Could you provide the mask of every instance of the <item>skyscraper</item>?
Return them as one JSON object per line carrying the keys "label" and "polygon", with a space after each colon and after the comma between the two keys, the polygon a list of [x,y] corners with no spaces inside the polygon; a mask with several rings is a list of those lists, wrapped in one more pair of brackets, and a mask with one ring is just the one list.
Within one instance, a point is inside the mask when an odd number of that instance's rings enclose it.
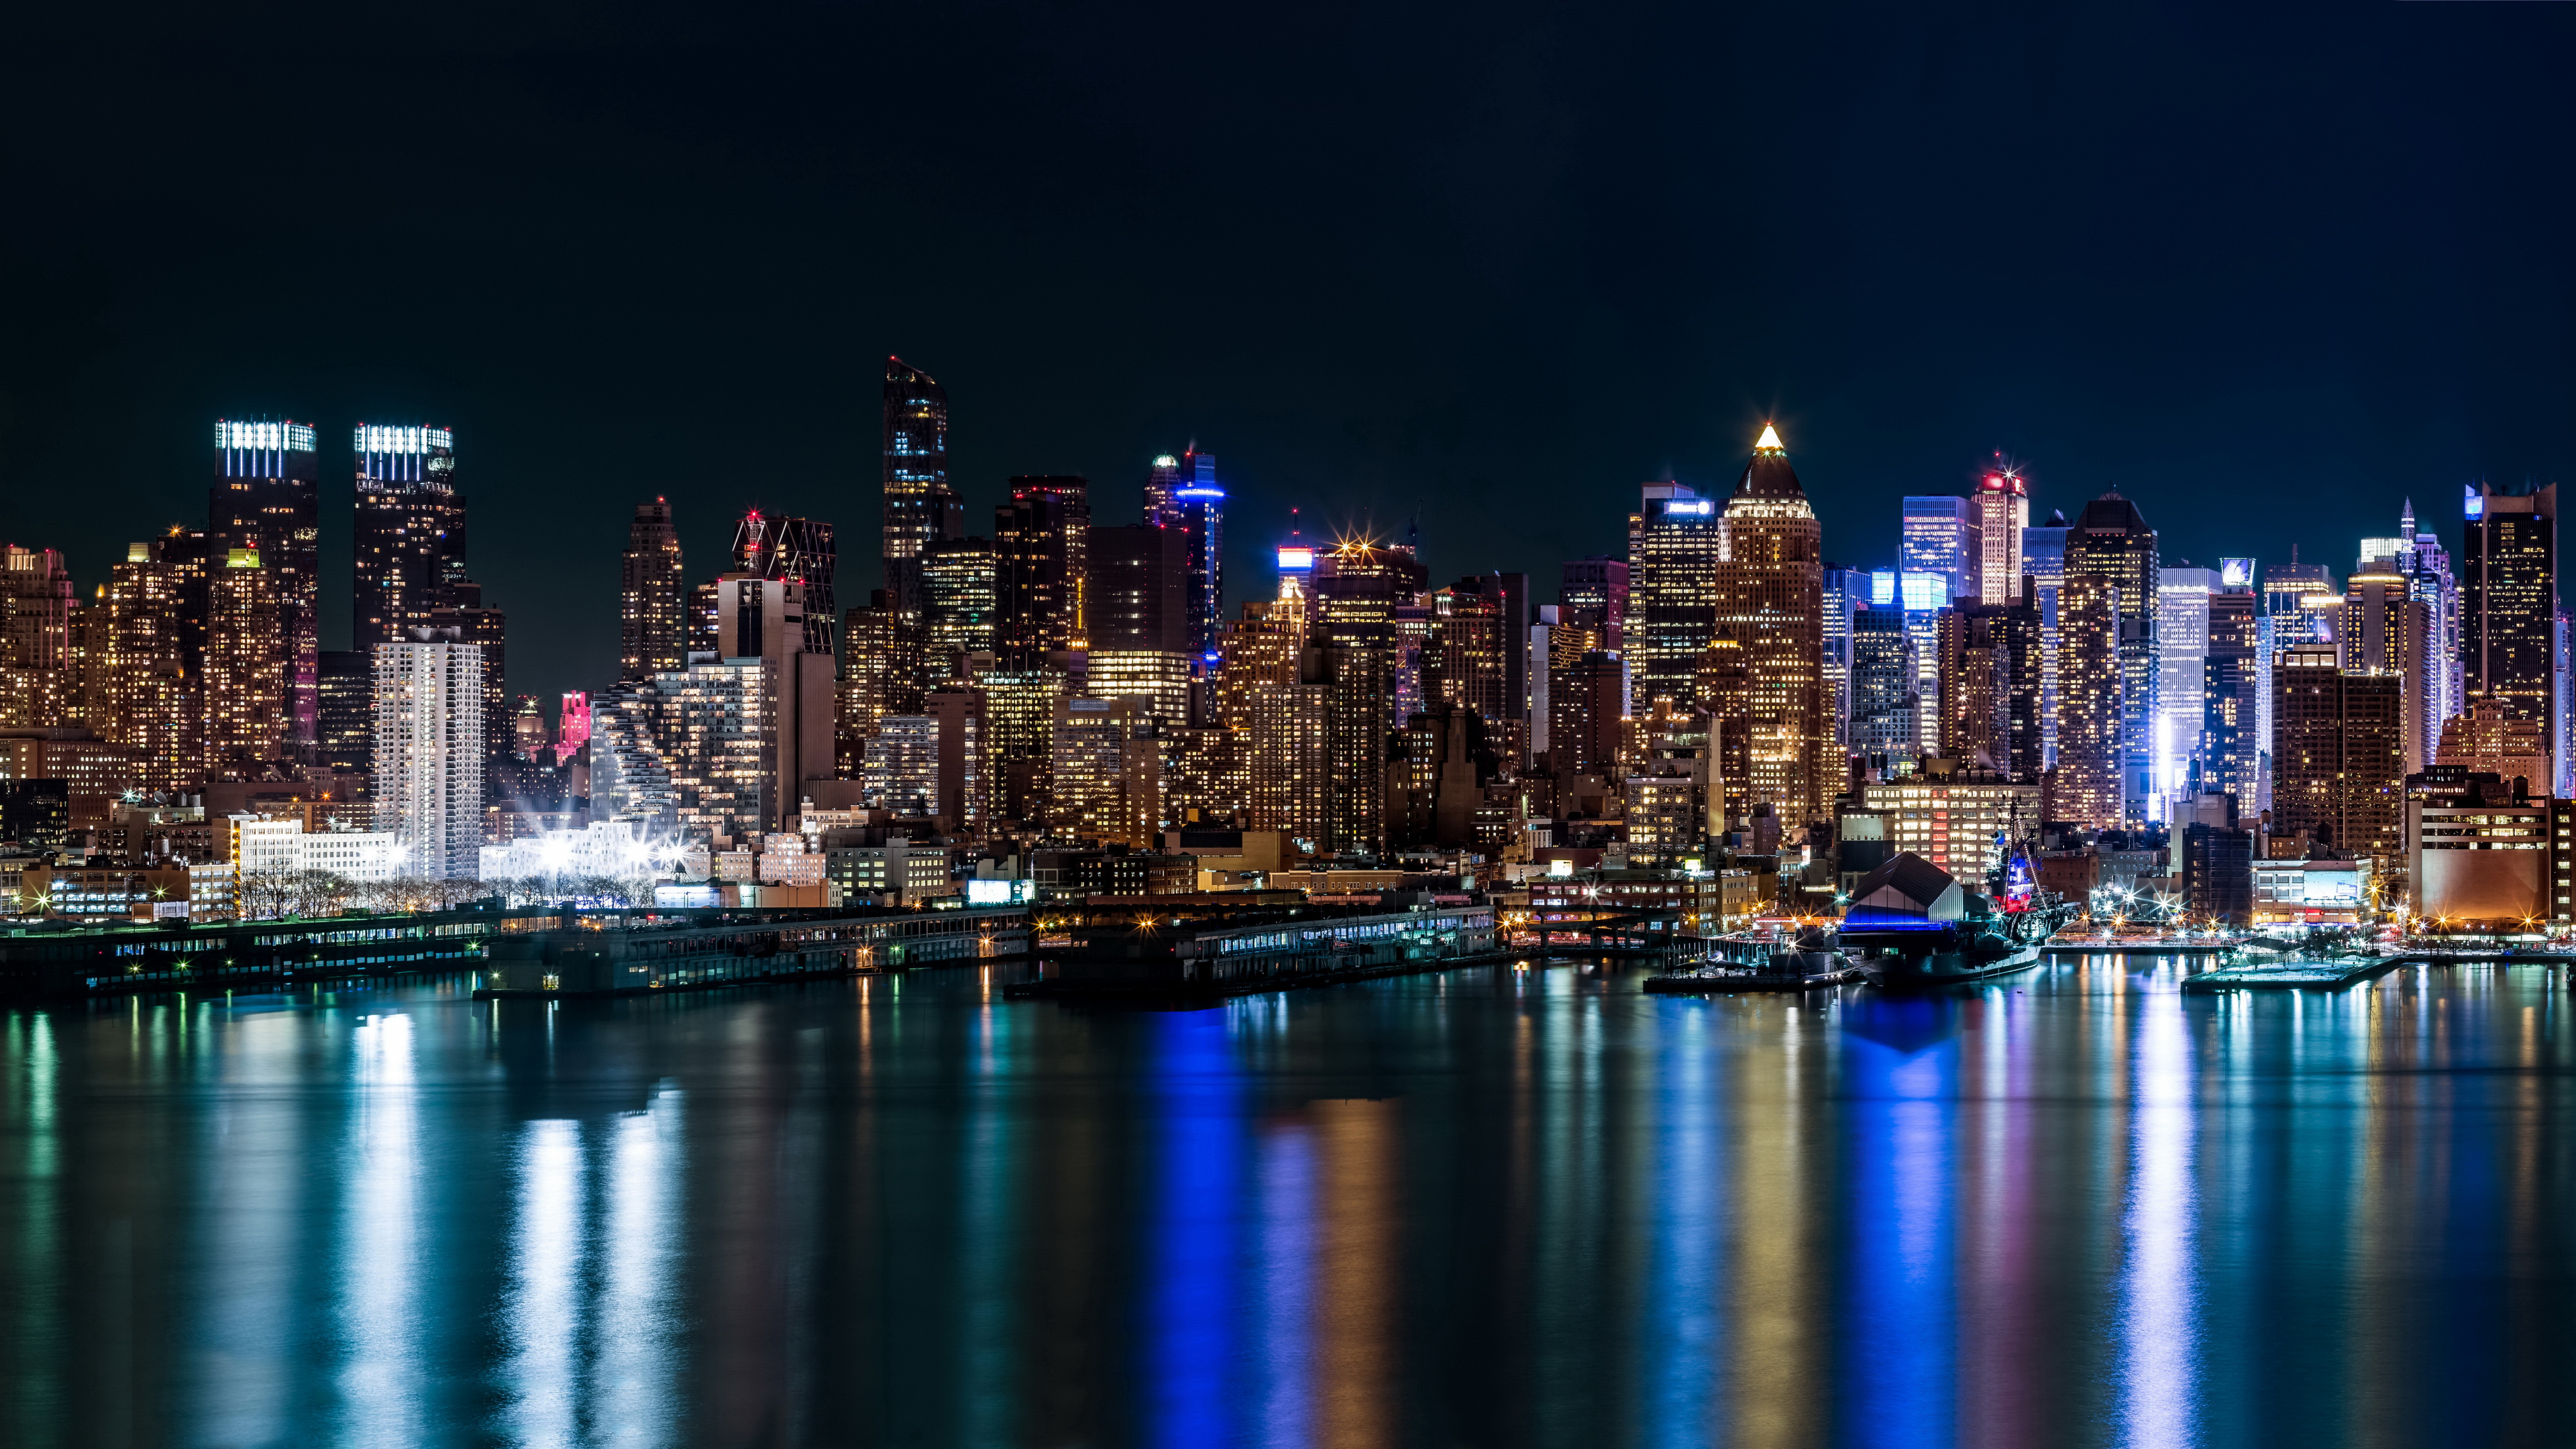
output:
{"label": "skyscraper", "polygon": [[1397,609],[1423,591],[1424,567],[1411,553],[1379,545],[1352,541],[1316,558],[1312,579],[1314,614],[1300,665],[1300,684],[1322,686],[1327,704],[1327,753],[1331,765],[1324,784],[1322,851],[1375,855],[1384,848],[1386,751],[1389,735],[1396,727],[1394,677]]}
{"label": "skyscraper", "polygon": [[1089,633],[1087,696],[1095,698],[1134,698],[1145,716],[1169,728],[1189,723],[1192,670],[1186,565],[1190,540],[1183,528],[1147,525],[1091,528],[1087,553],[1091,572],[1086,592]]}
{"label": "skyscraper", "polygon": [[2042,745],[2044,766],[2052,766],[2056,763],[2060,694],[2059,665],[2060,635],[2060,593],[2064,572],[2066,537],[2070,527],[2062,512],[2053,510],[2046,524],[2022,530],[2020,570],[2033,581],[2042,634]]}
{"label": "skyscraper", "polygon": [[1084,636],[1084,591],[1088,583],[1091,516],[1086,479],[1078,475],[1023,475],[1010,479],[1011,499],[996,508],[995,536],[998,601],[998,652],[1006,668],[1036,668],[1048,654],[1073,648]]}
{"label": "skyscraper", "polygon": [[208,640],[205,661],[204,777],[210,780],[240,781],[260,779],[281,757],[289,738],[286,711],[287,659],[273,581],[256,549],[228,548],[223,567],[209,579]]}
{"label": "skyscraper", "polygon": [[926,645],[931,673],[946,676],[954,673],[961,655],[996,651],[999,616],[999,557],[992,539],[974,537],[933,542],[923,556]]}
{"label": "skyscraper", "polygon": [[1978,603],[1995,606],[2012,602],[2020,595],[2022,536],[2029,523],[2028,484],[2016,467],[2001,463],[1984,471],[1967,501],[1967,593]]}
{"label": "skyscraper", "polygon": [[2466,707],[2461,641],[2462,633],[2460,588],[2449,554],[2436,533],[2420,528],[2409,499],[2401,514],[2400,533],[2411,541],[2403,553],[2401,568],[2407,573],[2410,596],[2426,605],[2428,631],[2425,658],[2427,711],[2432,721],[2433,749],[2437,750],[2442,723],[2463,713]]}
{"label": "skyscraper", "polygon": [[[2515,718],[2552,723],[2555,692],[2557,591],[2554,483],[2520,494],[2502,492],[2482,483],[2465,491],[2462,558],[2463,655],[2466,699],[2499,705]],[[2557,740],[2553,737],[2553,778],[2557,768]]]}
{"label": "skyscraper", "polygon": [[[2100,673],[2106,662],[2118,676],[2118,715],[2110,738],[2088,737],[2087,748],[2108,750],[2107,763],[2116,771],[2114,803],[2128,820],[2147,821],[2154,796],[2153,710],[2161,669],[2157,625],[2160,571],[2156,535],[2133,503],[2114,491],[2088,503],[2068,535],[2065,588],[2072,590],[2080,573],[2108,584],[2115,653],[2108,662],[2088,652],[2074,661],[2082,672],[2071,671],[2065,653],[2061,653],[2061,768],[2064,762],[2066,694],[2081,688],[2099,695],[2107,686]],[[2099,640],[2088,633],[2088,651]]]}
{"label": "skyscraper", "polygon": [[2250,585],[2223,586],[2209,597],[2207,646],[2203,664],[2203,707],[2199,745],[2200,789],[2234,796],[2240,814],[2250,817],[2258,794],[2260,755],[2269,748],[2256,732],[2269,711],[2258,707],[2254,695],[2262,677],[2255,666],[2258,646],[2256,597]]}
{"label": "skyscraper", "polygon": [[1888,777],[1910,767],[1919,753],[1918,696],[1919,671],[1914,640],[1898,608],[1858,603],[1852,618],[1849,751]]}
{"label": "skyscraper", "polygon": [[429,624],[440,608],[480,603],[459,598],[457,588],[467,580],[465,500],[456,487],[452,431],[444,428],[361,425],[355,429],[356,499],[353,527],[353,639],[358,650],[407,639],[409,629]]}
{"label": "skyscraper", "polygon": [[309,745],[314,738],[318,636],[318,466],[312,426],[290,422],[224,422],[217,422],[218,477],[210,493],[210,545],[219,556],[246,549],[260,556],[277,614],[274,644],[281,654],[285,744]]}
{"label": "skyscraper", "polygon": [[372,777],[375,736],[374,660],[370,651],[324,651],[319,658],[316,763],[332,771]]}
{"label": "skyscraper", "polygon": [[108,697],[102,737],[135,751],[140,781],[147,790],[169,790],[195,780],[202,755],[197,735],[202,684],[187,668],[180,636],[184,591],[180,565],[163,554],[163,539],[131,543],[126,560],[114,567],[103,601],[106,614],[104,680]]}
{"label": "skyscraper", "polygon": [[1629,605],[1630,571],[1627,561],[1604,555],[1566,561],[1561,567],[1559,595],[1559,627],[1586,631],[1588,648],[1619,650],[1625,648],[1623,633]]}
{"label": "skyscraper", "polygon": [[763,672],[762,697],[766,716],[759,724],[768,758],[758,830],[784,830],[799,808],[805,782],[836,778],[834,656],[805,619],[804,581],[736,572],[718,580],[718,634],[721,657],[728,663],[758,662]]}
{"label": "skyscraper", "polygon": [[2401,851],[2404,757],[2401,678],[2397,674],[2343,669],[2332,644],[2305,644],[2284,651],[2277,662],[2272,829],[2275,838],[2310,839],[2392,865]]}
{"label": "skyscraper", "polygon": [[621,680],[643,680],[684,667],[686,651],[685,596],[682,550],[665,497],[636,506],[623,561],[621,599]]}
{"label": "skyscraper", "polygon": [[2174,799],[2186,784],[2187,763],[2197,752],[2205,710],[2205,663],[2209,648],[2212,598],[2219,586],[2219,572],[2190,565],[2187,560],[2160,569],[2156,603],[2158,628],[2159,690],[2150,728],[2156,792],[2164,799]]}
{"label": "skyscraper", "polygon": [[1972,593],[1971,578],[1969,500],[1960,496],[1907,496],[1903,499],[1899,560],[1899,572],[1934,573],[1945,579],[1949,596],[1941,601],[1945,606],[1958,596]]}
{"label": "skyscraper", "polygon": [[458,641],[450,634],[421,625],[400,641],[375,645],[374,826],[395,835],[406,858],[405,873],[435,879],[475,878],[483,834],[484,773],[487,754],[484,673],[479,646]]}
{"label": "skyscraper", "polygon": [[2438,749],[2439,720],[2431,717],[2424,652],[2431,644],[2430,610],[2424,602],[2412,596],[2407,575],[2392,556],[2369,560],[2348,577],[2344,602],[2333,627],[2339,663],[2345,670],[2390,673],[2400,676],[2404,773],[2420,772]]}
{"label": "skyscraper", "polygon": [[834,584],[837,556],[833,524],[801,517],[765,514],[753,509],[737,525],[732,573],[799,583],[803,602],[803,652],[834,654],[838,618]]}
{"label": "skyscraper", "polygon": [[1820,525],[1776,431],[1766,424],[1724,512],[1725,551],[1716,568],[1716,631],[1710,650],[1735,656],[1723,676],[1741,683],[1702,700],[1723,734],[1742,741],[1746,754],[1748,804],[1772,806],[1788,831],[1797,831],[1820,816],[1828,793],[1823,760],[1826,741],[1819,670],[1822,648],[1822,570]]}
{"label": "skyscraper", "polygon": [[0,726],[17,728],[48,727],[60,722],[71,709],[76,683],[73,667],[72,618],[78,607],[73,581],[61,554],[55,549],[25,549],[13,544],[6,547],[5,567],[0,567]]}
{"label": "skyscraper", "polygon": [[1227,494],[1217,478],[1213,456],[1193,446],[1176,457],[1167,455],[1156,458],[1146,489],[1145,523],[1180,529],[1187,538],[1184,608],[1188,619],[1186,648],[1202,666],[1213,655],[1224,627],[1222,593],[1223,510]]}
{"label": "skyscraper", "polygon": [[1716,633],[1717,569],[1723,550],[1724,529],[1717,500],[1701,498],[1685,484],[1660,482],[1643,484],[1640,511],[1631,516],[1630,607],[1625,629],[1634,693],[1642,705],[1666,696],[1680,704],[1693,702],[1702,656]]}

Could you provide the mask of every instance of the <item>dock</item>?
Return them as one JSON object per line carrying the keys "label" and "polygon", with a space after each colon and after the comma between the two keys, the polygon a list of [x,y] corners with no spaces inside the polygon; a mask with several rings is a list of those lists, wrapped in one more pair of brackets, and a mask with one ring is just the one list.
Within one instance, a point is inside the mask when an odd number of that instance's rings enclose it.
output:
{"label": "dock", "polygon": [[2337,991],[2374,979],[2412,961],[2397,957],[2378,957],[2336,961],[2224,967],[2184,977],[2179,988],[2185,994],[2215,994],[2237,990],[2262,990]]}
{"label": "dock", "polygon": [[1852,967],[1813,973],[1785,973],[1748,969],[1708,967],[1651,976],[1642,985],[1646,994],[1699,995],[1763,992],[1801,992],[1857,983],[1867,979],[1862,968]]}

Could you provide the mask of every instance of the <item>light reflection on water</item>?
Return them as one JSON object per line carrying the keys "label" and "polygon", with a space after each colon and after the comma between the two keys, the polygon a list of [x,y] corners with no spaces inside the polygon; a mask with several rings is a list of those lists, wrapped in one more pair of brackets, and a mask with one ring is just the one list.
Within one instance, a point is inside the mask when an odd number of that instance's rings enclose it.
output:
{"label": "light reflection on water", "polygon": [[130,1002],[0,1016],[0,1437],[12,1444],[503,1443],[2140,1445],[2556,1441],[2558,1360],[2575,1344],[2556,1291],[2576,1269],[2576,1164],[2563,985],[2542,967],[2413,969],[2343,994],[2180,997],[2176,962],[2105,954],[1938,998],[1643,998],[1632,974],[1591,967],[1461,973],[1243,1001],[1201,1014],[1112,1014],[1003,1003],[978,969],[861,984],[550,1009],[472,1004],[450,985],[292,998]]}

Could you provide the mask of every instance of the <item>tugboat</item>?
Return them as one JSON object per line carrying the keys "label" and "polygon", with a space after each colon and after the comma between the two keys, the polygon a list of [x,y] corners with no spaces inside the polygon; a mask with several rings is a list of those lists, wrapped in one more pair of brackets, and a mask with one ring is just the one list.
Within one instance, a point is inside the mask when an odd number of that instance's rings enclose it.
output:
{"label": "tugboat", "polygon": [[1963,890],[1955,877],[1911,852],[1900,853],[1856,883],[1839,936],[1843,947],[1862,953],[1862,966],[1873,971],[1882,990],[1920,990],[1987,979],[2027,969],[2039,963],[2041,946],[2072,914],[2072,909],[2032,889],[2027,859],[2017,851],[2004,869],[2002,906],[1985,894]]}

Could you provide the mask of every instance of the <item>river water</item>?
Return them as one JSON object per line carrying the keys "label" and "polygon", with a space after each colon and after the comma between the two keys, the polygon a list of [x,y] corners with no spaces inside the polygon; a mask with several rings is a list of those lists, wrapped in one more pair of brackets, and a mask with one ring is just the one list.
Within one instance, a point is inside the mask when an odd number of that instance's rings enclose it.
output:
{"label": "river water", "polygon": [[982,970],[607,1004],[473,1004],[460,981],[217,1001],[165,998],[0,1016],[0,1444],[41,1445],[2235,1445],[2576,1443],[2570,1267],[2576,1267],[2576,1055],[2565,990],[2544,967],[2411,969],[2341,995],[2181,997],[2172,961],[2100,956],[1944,1000],[1643,997],[1633,970],[1487,969],[1272,996],[1193,1013],[1101,1013],[1003,1001]]}

